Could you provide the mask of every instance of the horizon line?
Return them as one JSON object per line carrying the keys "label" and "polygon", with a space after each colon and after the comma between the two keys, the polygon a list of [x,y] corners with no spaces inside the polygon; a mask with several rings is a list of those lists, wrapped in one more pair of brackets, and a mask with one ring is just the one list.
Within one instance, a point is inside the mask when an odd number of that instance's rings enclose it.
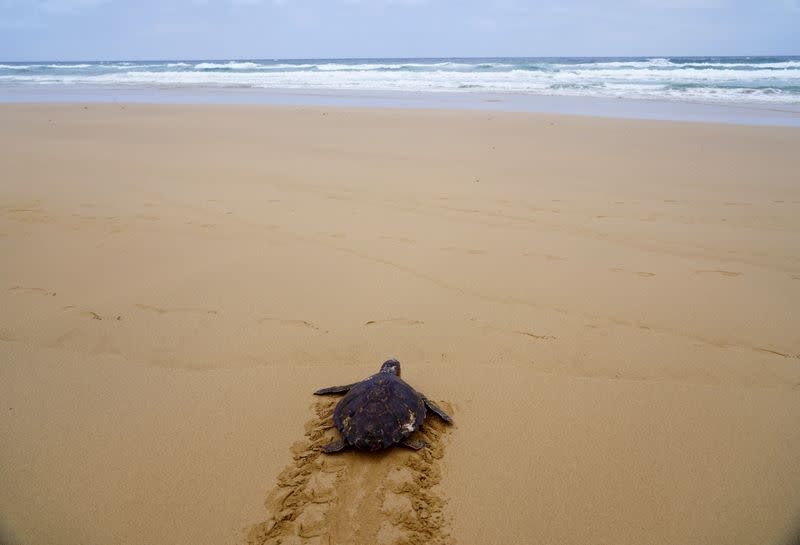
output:
{"label": "horizon line", "polygon": [[736,54],[716,55],[712,54],[676,55],[555,55],[533,56],[428,56],[406,57],[400,56],[378,57],[234,57],[179,58],[179,57],[157,59],[153,58],[78,59],[67,59],[57,60],[51,59],[29,60],[0,60],[0,63],[56,63],[149,62],[177,62],[214,61],[346,61],[359,60],[363,61],[376,60],[429,60],[452,59],[475,60],[502,59],[622,59],[645,58],[653,59],[666,58],[752,58],[775,57],[796,57],[800,58],[800,54],[751,54]]}

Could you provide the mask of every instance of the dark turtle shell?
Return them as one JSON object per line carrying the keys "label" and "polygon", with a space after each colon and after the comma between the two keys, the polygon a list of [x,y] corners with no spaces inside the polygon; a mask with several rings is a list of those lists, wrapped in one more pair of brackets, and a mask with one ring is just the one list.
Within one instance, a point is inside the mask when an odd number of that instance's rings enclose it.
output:
{"label": "dark turtle shell", "polygon": [[347,443],[360,449],[372,451],[386,448],[405,439],[421,426],[426,416],[426,409],[423,397],[399,377],[391,373],[382,372],[374,375],[353,386],[334,408],[333,421]]}

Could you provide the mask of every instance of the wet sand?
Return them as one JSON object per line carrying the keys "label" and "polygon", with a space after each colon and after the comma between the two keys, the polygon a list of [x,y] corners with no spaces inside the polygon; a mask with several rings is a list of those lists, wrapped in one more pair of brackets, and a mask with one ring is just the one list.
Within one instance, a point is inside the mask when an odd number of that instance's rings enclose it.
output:
{"label": "wet sand", "polygon": [[[0,308],[0,542],[16,544],[452,543],[793,544],[800,526],[800,242],[800,129],[605,119],[520,113],[239,106],[57,105],[0,105]],[[310,395],[316,388],[363,379],[389,357],[401,359],[406,380],[451,411],[456,423],[450,428],[431,420],[425,430],[430,450],[323,456],[314,448],[335,435],[328,420],[333,400]]]}

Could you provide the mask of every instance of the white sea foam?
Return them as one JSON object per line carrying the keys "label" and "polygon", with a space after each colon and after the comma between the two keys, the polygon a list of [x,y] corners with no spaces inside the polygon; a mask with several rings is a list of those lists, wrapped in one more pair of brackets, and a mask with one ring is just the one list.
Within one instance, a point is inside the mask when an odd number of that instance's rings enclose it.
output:
{"label": "white sea foam", "polygon": [[789,60],[780,62],[768,63],[726,63],[704,62],[687,62],[679,64],[675,66],[700,66],[710,68],[740,68],[745,67],[753,69],[783,69],[800,68],[800,61]]}
{"label": "white sea foam", "polygon": [[[144,68],[150,68],[159,69],[163,68],[167,66],[178,66],[183,64],[181,63],[172,64],[156,63],[145,64],[139,63],[116,63],[112,64],[108,64],[100,65],[104,68],[119,70],[131,70],[133,69],[140,70]],[[191,66],[189,63],[185,66]]]}
{"label": "white sea foam", "polygon": [[215,69],[229,69],[233,70],[252,69],[262,67],[263,65],[251,62],[239,62],[229,61],[231,62],[221,63],[205,62],[194,65],[194,68],[202,70]]}
{"label": "white sea foam", "polygon": [[721,102],[760,102],[800,104],[800,59],[737,59],[726,62],[716,59],[641,59],[586,59],[556,60],[538,59],[415,60],[315,61],[262,61],[144,62],[21,64],[0,64],[0,85],[90,85],[160,87],[234,87],[310,89],[421,91],[500,92],[557,95],[699,100]]}

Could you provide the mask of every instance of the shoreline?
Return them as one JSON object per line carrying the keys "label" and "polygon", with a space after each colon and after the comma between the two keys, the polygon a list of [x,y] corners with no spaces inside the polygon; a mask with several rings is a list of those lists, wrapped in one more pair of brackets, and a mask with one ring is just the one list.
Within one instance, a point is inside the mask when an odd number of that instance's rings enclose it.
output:
{"label": "shoreline", "polygon": [[507,93],[491,93],[436,91],[425,92],[363,91],[308,89],[273,89],[193,87],[176,88],[103,87],[54,85],[41,88],[32,88],[28,86],[0,87],[0,104],[34,104],[105,103],[216,105],[248,105],[407,109],[489,111],[567,115],[613,119],[629,119],[739,125],[800,127],[800,105],[779,105],[752,103],[732,104],[623,98],[554,96]]}

